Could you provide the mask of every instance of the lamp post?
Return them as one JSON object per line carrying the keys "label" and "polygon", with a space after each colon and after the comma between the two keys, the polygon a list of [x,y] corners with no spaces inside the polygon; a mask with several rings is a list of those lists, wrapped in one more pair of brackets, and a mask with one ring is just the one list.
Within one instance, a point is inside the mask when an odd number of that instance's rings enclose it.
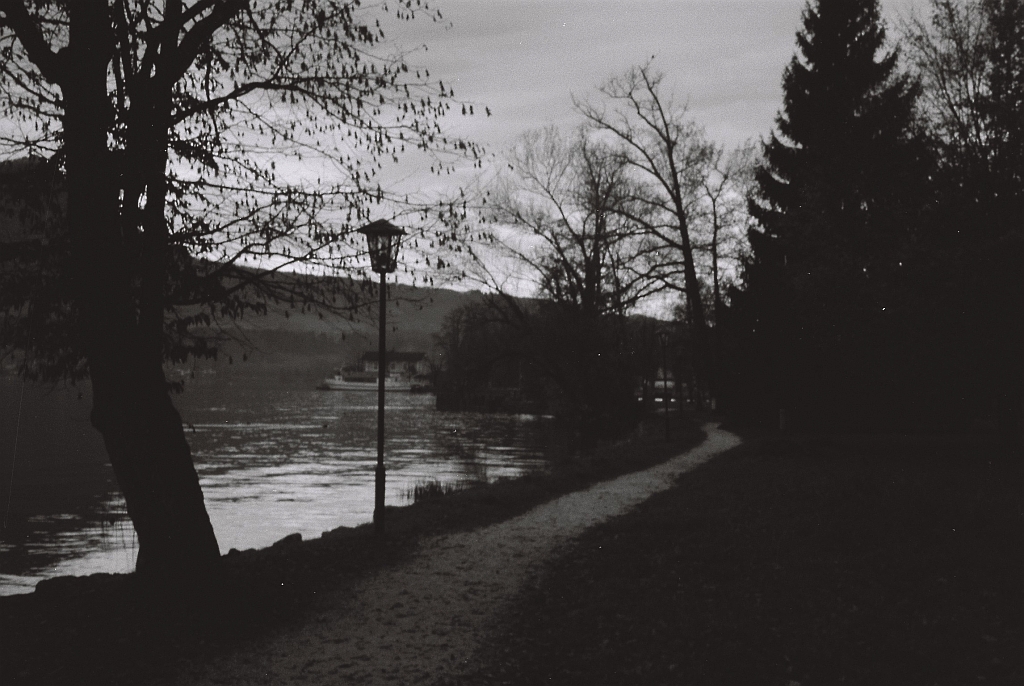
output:
{"label": "lamp post", "polygon": [[397,255],[401,238],[406,232],[385,220],[377,220],[358,230],[367,237],[372,270],[380,275],[379,286],[379,325],[378,372],[377,464],[375,474],[375,497],[373,518],[375,535],[382,536],[385,532],[385,477],[384,454],[384,433],[386,329],[386,274],[395,271],[397,264]]}
{"label": "lamp post", "polygon": [[657,333],[662,346],[663,358],[662,376],[663,386],[663,400],[665,413],[665,439],[667,443],[670,439],[670,426],[669,413],[670,395],[668,391],[667,380],[667,349],[670,335],[667,330],[663,329]]}

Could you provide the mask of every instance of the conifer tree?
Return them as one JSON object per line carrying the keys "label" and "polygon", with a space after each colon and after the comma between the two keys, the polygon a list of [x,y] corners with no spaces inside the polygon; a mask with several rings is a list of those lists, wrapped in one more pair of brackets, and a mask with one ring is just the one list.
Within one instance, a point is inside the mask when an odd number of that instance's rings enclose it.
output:
{"label": "conifer tree", "polygon": [[783,74],[784,105],[776,120],[777,129],[764,144],[764,161],[756,174],[757,190],[750,209],[760,227],[750,234],[752,254],[745,271],[746,293],[737,301],[742,329],[747,337],[748,364],[763,391],[761,402],[774,409],[789,409],[788,416],[802,423],[854,419],[880,369],[880,351],[886,350],[894,334],[895,287],[909,233],[920,207],[923,156],[912,126],[917,83],[897,70],[897,51],[887,50],[877,0],[819,0],[806,6],[797,39],[798,51]]}

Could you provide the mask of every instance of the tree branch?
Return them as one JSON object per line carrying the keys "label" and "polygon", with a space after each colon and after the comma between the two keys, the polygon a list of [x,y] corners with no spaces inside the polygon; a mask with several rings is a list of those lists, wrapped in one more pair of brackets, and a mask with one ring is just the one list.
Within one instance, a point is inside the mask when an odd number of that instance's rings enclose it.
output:
{"label": "tree branch", "polygon": [[12,29],[24,48],[29,58],[36,66],[44,78],[53,84],[60,85],[65,75],[61,59],[58,53],[53,52],[21,0],[0,0],[0,10],[4,15],[6,24]]}

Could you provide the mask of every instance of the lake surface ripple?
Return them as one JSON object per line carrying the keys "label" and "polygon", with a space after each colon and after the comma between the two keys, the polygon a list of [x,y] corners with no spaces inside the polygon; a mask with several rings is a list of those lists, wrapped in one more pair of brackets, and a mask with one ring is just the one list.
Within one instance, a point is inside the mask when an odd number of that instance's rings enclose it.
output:
{"label": "lake surface ripple", "polygon": [[[340,526],[353,526],[372,521],[376,451],[376,393],[363,392],[214,388],[193,389],[177,400],[221,551],[265,547],[294,531],[309,539]],[[408,504],[413,487],[429,481],[444,483],[491,481],[543,468],[552,426],[548,419],[532,416],[507,416],[435,411],[433,396],[390,392],[386,397],[386,500],[389,505]],[[108,479],[80,479],[83,488],[93,489],[73,511],[45,511],[27,516],[0,544],[0,595],[30,591],[39,580],[53,576],[132,571],[138,546],[121,497]],[[10,488],[28,487],[14,478]]]}

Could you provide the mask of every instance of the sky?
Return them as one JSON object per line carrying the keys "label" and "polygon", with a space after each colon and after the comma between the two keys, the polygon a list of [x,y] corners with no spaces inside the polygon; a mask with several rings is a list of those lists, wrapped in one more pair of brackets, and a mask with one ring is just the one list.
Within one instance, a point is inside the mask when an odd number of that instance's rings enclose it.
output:
{"label": "sky", "polygon": [[[524,131],[553,124],[569,128],[577,122],[571,99],[593,96],[603,80],[653,58],[655,67],[666,74],[665,84],[714,140],[729,148],[767,136],[782,102],[781,76],[795,51],[795,34],[800,25],[804,0],[434,0],[429,6],[442,12],[444,22],[414,21],[386,27],[390,37],[409,48],[424,44],[428,49],[413,56],[412,63],[425,66],[455,90],[456,98],[476,104],[477,115],[471,118],[453,117],[448,129],[487,146],[489,152],[500,152]],[[890,25],[913,6],[914,0],[884,0],[883,13]],[[482,116],[483,105],[491,109],[493,117]]]}
{"label": "sky", "polygon": [[[594,98],[602,81],[648,61],[665,74],[664,86],[714,141],[728,149],[769,136],[782,102],[781,76],[796,50],[795,35],[800,26],[805,0],[430,0],[430,9],[440,9],[444,21],[386,22],[386,34],[405,48],[427,47],[410,57],[410,64],[429,68],[431,76],[454,88],[456,99],[474,104],[475,117],[449,116],[444,128],[485,146],[488,153],[500,154],[526,131],[550,125],[568,129],[579,123],[572,99]],[[469,177],[469,173],[442,178],[404,169],[396,189],[415,194],[448,193]],[[882,0],[882,11],[893,38],[897,21],[927,0]]]}

